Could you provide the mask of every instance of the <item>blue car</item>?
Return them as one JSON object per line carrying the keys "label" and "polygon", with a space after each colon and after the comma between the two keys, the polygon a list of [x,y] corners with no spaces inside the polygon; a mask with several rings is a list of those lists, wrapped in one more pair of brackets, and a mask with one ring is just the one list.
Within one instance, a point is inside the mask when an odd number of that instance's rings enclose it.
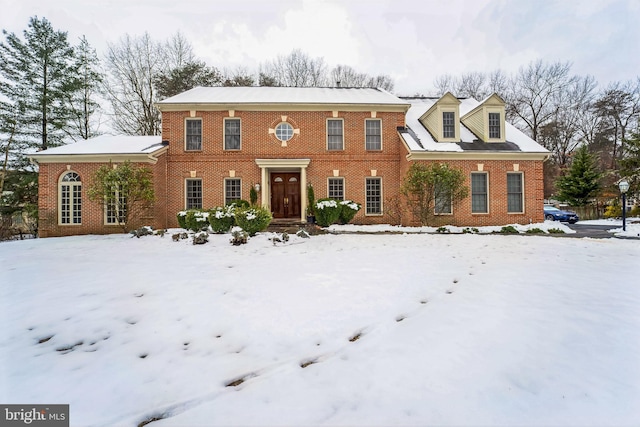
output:
{"label": "blue car", "polygon": [[564,211],[552,206],[544,206],[544,215],[546,220],[568,222],[573,224],[579,221],[579,216],[575,212],[571,211]]}

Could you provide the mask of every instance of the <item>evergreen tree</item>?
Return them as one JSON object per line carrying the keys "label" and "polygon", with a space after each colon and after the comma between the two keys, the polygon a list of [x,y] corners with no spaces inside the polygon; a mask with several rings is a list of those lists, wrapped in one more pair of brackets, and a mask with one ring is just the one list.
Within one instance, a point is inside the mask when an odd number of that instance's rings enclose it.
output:
{"label": "evergreen tree", "polygon": [[576,150],[570,167],[565,174],[558,179],[556,186],[559,192],[558,198],[569,203],[574,206],[583,206],[589,204],[592,198],[596,196],[601,187],[600,182],[601,175],[597,169],[595,157],[589,151],[587,145],[582,145]]}
{"label": "evergreen tree", "polygon": [[618,162],[620,176],[624,178],[629,182],[630,186],[628,193],[631,197],[640,194],[640,133],[633,133],[630,139],[627,139],[625,144],[626,152],[624,158]]}
{"label": "evergreen tree", "polygon": [[222,81],[222,75],[216,68],[207,66],[204,62],[198,61],[193,61],[178,67],[157,74],[154,79],[158,98],[163,99],[173,96],[198,86],[218,86]]}

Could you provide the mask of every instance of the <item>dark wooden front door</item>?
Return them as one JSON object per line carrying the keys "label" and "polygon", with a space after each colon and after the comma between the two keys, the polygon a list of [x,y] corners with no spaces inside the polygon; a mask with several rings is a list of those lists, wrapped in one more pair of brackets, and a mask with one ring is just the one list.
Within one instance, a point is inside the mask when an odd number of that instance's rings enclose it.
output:
{"label": "dark wooden front door", "polygon": [[300,173],[271,173],[271,207],[274,218],[300,218],[301,207],[300,198]]}

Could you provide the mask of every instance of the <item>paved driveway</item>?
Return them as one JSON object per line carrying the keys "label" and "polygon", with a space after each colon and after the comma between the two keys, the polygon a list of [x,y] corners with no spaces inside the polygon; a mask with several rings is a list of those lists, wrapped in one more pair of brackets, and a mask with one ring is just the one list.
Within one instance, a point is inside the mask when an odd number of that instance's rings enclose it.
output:
{"label": "paved driveway", "polygon": [[583,224],[579,223],[573,224],[563,223],[573,230],[577,232],[570,234],[565,234],[564,237],[568,237],[581,238],[585,237],[596,238],[610,238],[614,235],[606,230],[608,230],[616,228],[620,228],[620,226],[608,225],[601,225]]}

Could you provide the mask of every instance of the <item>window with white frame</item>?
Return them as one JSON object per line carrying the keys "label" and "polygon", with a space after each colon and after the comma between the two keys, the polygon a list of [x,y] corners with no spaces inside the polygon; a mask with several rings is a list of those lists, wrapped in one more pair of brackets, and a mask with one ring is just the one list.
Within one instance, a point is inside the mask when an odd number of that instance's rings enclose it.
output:
{"label": "window with white frame", "polygon": [[185,124],[185,141],[186,143],[185,150],[190,151],[195,151],[202,150],[202,119],[186,119]]}
{"label": "window with white frame", "polygon": [[366,150],[381,150],[381,119],[365,119],[365,144]]}
{"label": "window with white frame", "polygon": [[439,215],[448,214],[452,214],[452,204],[451,193],[443,185],[436,183],[434,190],[434,212]]}
{"label": "window with white frame", "polygon": [[501,139],[501,128],[500,124],[501,120],[500,113],[488,113],[489,123],[489,138],[496,139]]}
{"label": "window with white frame", "polygon": [[344,200],[344,178],[328,178],[328,197],[333,199],[340,200]]}
{"label": "window with white frame", "polygon": [[471,179],[472,213],[488,213],[488,186],[487,173],[471,173]]}
{"label": "window with white frame", "polygon": [[82,185],[80,175],[75,172],[67,172],[61,177],[59,185],[59,224],[82,224]]}
{"label": "window with white frame", "polygon": [[232,119],[228,118],[224,120],[224,150],[240,150],[241,147],[240,142],[241,130],[241,126],[240,119],[236,118]]}
{"label": "window with white frame", "polygon": [[380,177],[371,177],[367,178],[366,177],[365,190],[366,207],[365,211],[367,215],[382,215],[382,183]]}
{"label": "window with white frame", "polygon": [[293,137],[294,133],[294,130],[290,123],[283,122],[276,126],[275,130],[275,134],[278,139],[283,142],[289,141]]}
{"label": "window with white frame", "polygon": [[455,138],[455,112],[442,112],[443,128],[443,138]]}
{"label": "window with white frame", "polygon": [[327,122],[327,150],[344,150],[343,125],[343,119],[328,119]]}
{"label": "window with white frame", "polygon": [[241,199],[241,180],[238,178],[225,178],[225,205],[229,204],[233,202]]}
{"label": "window with white frame", "polygon": [[202,179],[187,179],[185,185],[185,205],[186,209],[201,209],[203,204],[202,199]]}
{"label": "window with white frame", "polygon": [[121,185],[116,188],[114,188],[110,196],[105,204],[105,224],[123,224],[125,223],[127,208],[127,200],[125,194]]}
{"label": "window with white frame", "polygon": [[523,174],[518,172],[516,173],[507,173],[507,209],[508,213],[520,213],[524,212],[523,203]]}

